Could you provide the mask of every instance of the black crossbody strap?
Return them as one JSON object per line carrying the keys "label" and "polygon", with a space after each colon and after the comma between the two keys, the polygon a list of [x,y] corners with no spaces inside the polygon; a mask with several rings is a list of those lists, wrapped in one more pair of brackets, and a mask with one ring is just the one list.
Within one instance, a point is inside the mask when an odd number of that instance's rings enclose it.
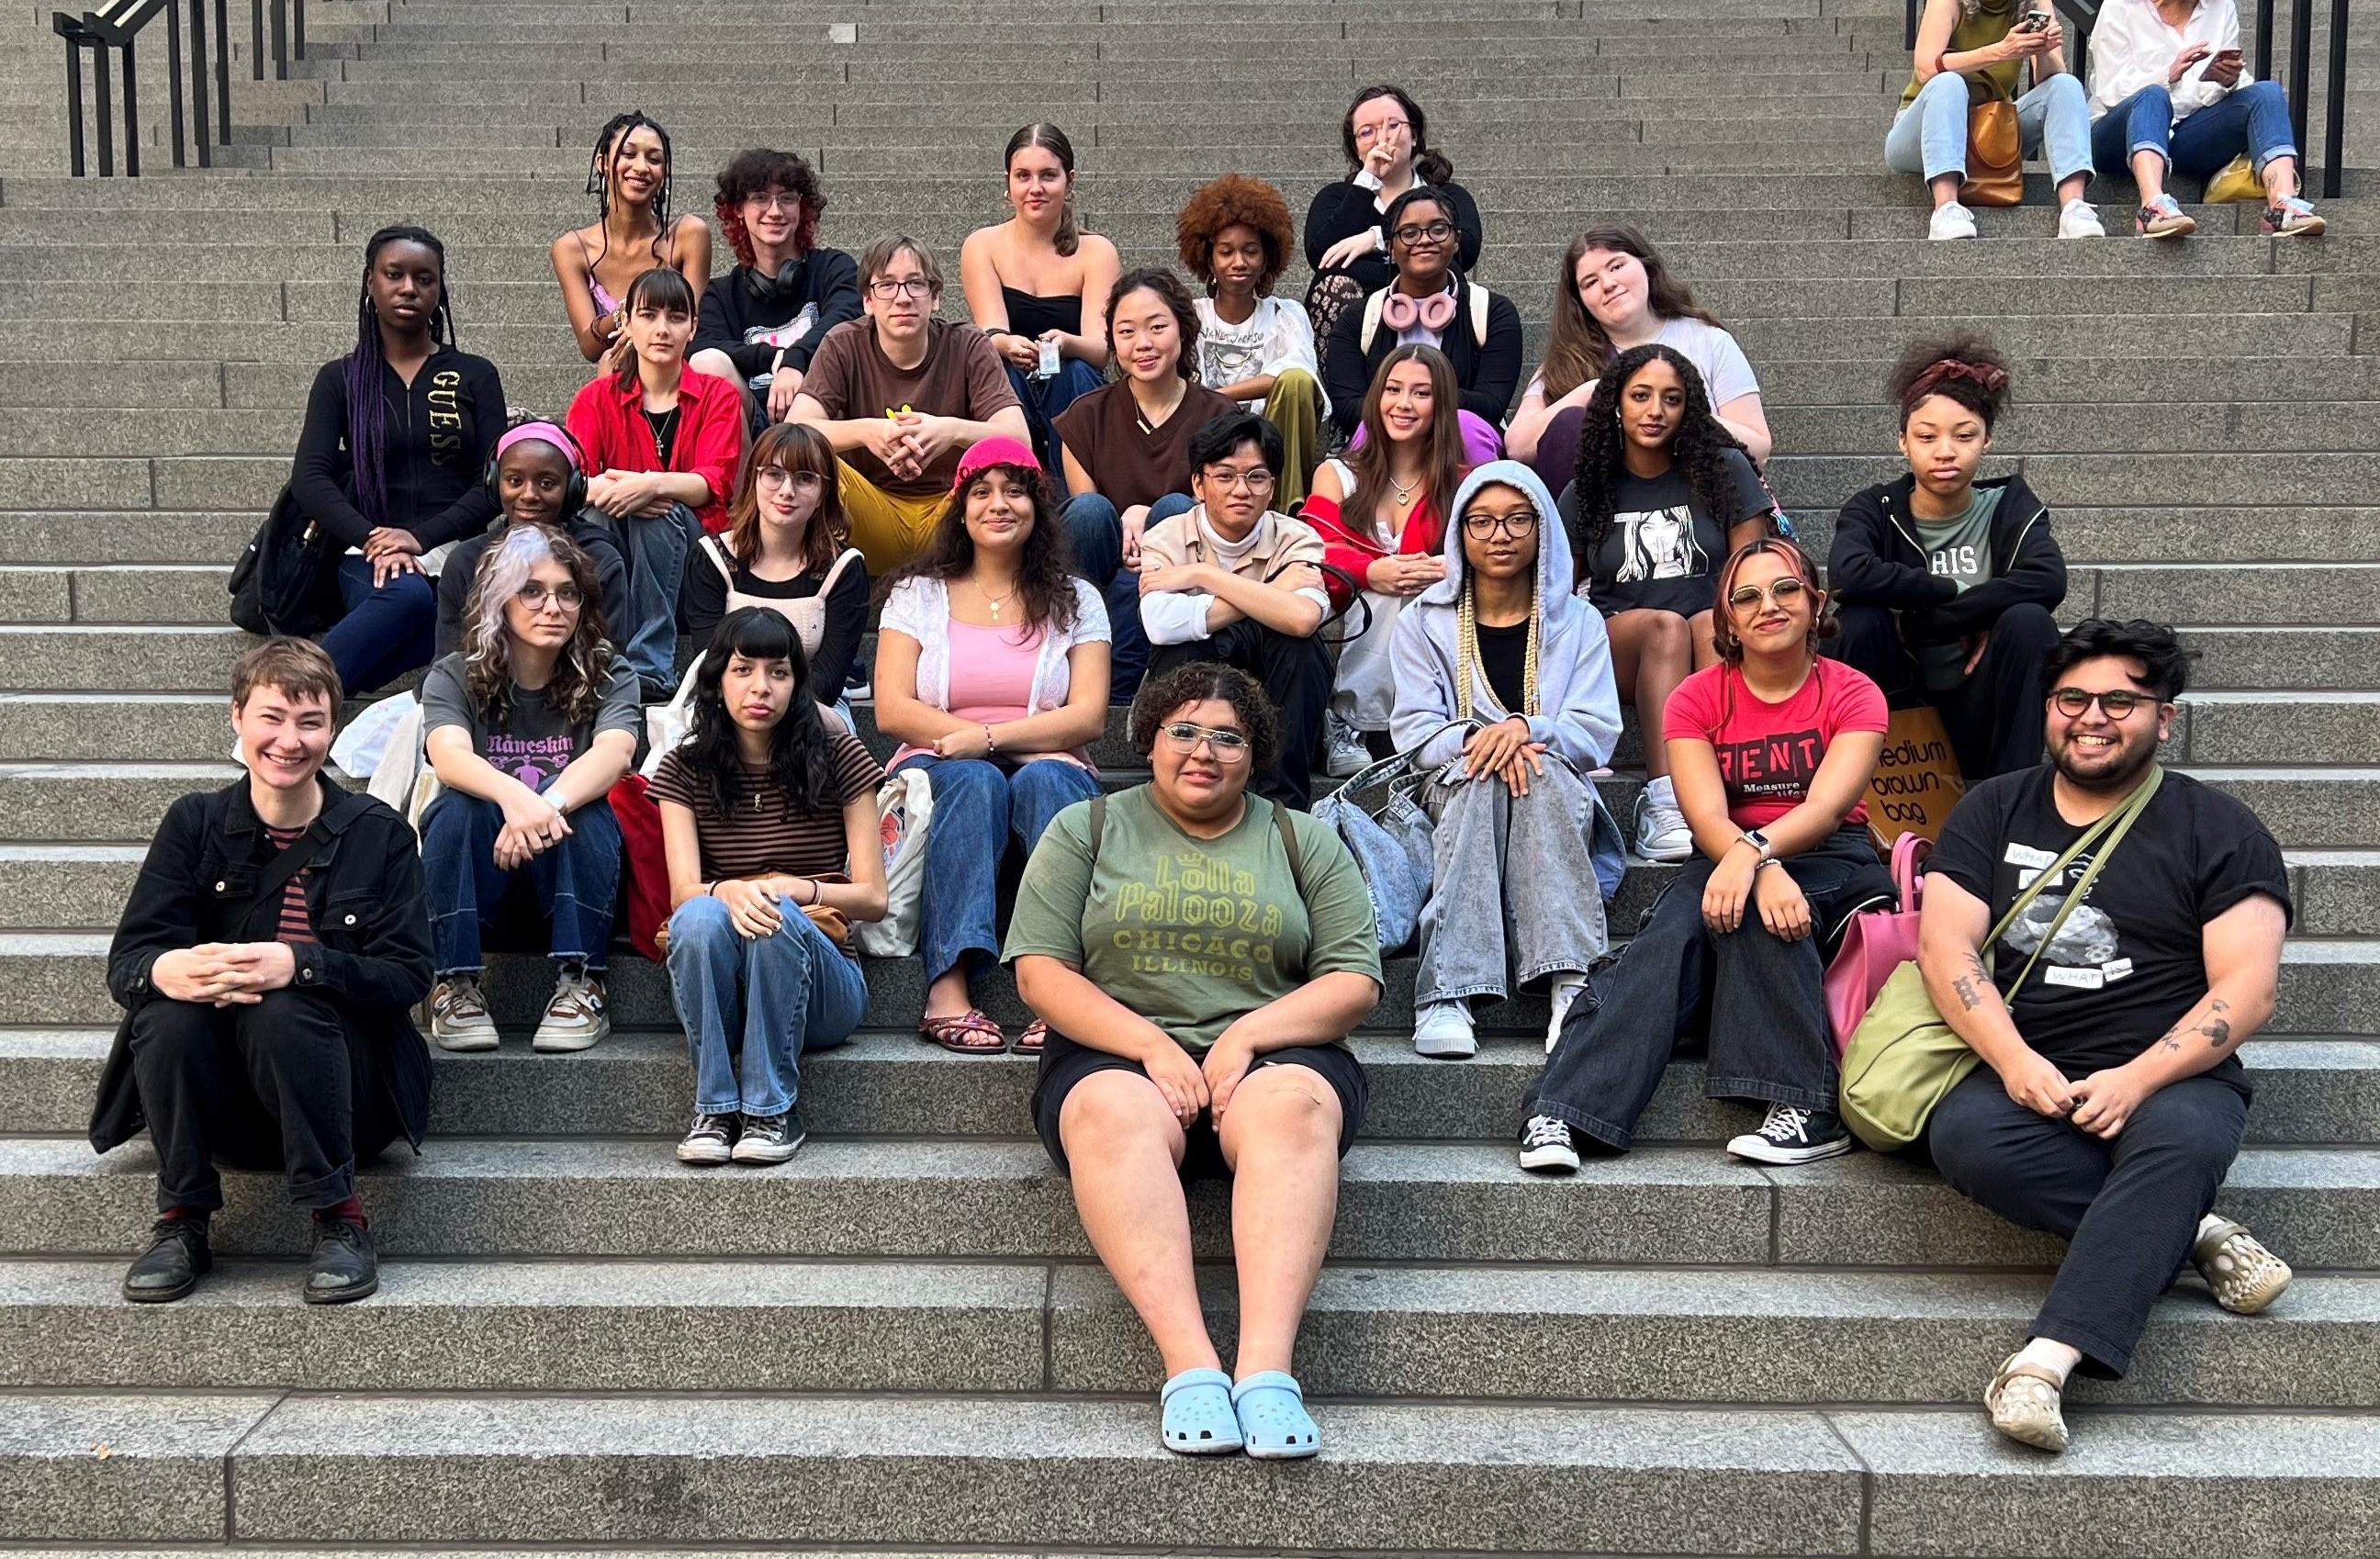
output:
{"label": "black crossbody strap", "polygon": [[289,882],[304,870],[329,839],[319,818],[299,840],[278,851],[275,860],[266,868],[250,898],[240,908],[232,924],[244,928],[249,917],[261,906],[279,898]]}

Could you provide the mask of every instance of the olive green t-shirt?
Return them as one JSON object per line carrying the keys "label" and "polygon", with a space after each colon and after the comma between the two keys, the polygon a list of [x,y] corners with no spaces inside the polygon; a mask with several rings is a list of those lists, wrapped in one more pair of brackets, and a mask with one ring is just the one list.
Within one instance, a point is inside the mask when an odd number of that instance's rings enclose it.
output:
{"label": "olive green t-shirt", "polygon": [[[1946,52],[1971,52],[1996,43],[2021,19],[2022,9],[2048,8],[2045,0],[1984,0],[1972,10],[1963,8],[1953,28]],[[2013,101],[2022,94],[2025,62],[2017,58],[1965,73],[1971,80],[1971,103],[1994,99]],[[1912,72],[1900,103],[1904,108],[1913,102],[1924,84]],[[1978,97],[1973,80],[1978,77],[1990,79],[1990,86]]]}
{"label": "olive green t-shirt", "polygon": [[1204,840],[1184,832],[1160,809],[1145,784],[1110,797],[1096,863],[1089,843],[1090,802],[1077,803],[1058,813],[1034,851],[1018,886],[1002,961],[1045,955],[1073,965],[1125,1007],[1154,1022],[1193,1053],[1203,1051],[1235,1020],[1325,973],[1355,971],[1378,982],[1381,971],[1370,900],[1355,861],[1330,828],[1303,814],[1290,815],[1302,858],[1303,897],[1268,802],[1251,795],[1241,822],[1221,837]]}

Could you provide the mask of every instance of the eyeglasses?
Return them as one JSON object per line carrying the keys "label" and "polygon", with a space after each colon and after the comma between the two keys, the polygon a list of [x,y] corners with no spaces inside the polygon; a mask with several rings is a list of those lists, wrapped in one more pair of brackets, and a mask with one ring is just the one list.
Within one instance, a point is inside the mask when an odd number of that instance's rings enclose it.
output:
{"label": "eyeglasses", "polygon": [[800,195],[781,191],[773,191],[764,194],[758,194],[747,197],[746,202],[763,211],[798,211],[802,202]]}
{"label": "eyeglasses", "polygon": [[2052,704],[2062,716],[2078,720],[2087,715],[2094,704],[2097,705],[2110,720],[2121,722],[2138,707],[2160,702],[2155,695],[2128,689],[2116,689],[2095,692],[2075,687],[2062,687],[2050,695]]}
{"label": "eyeglasses", "polygon": [[1730,608],[1739,611],[1749,610],[1767,600],[1780,608],[1795,606],[1803,600],[1808,587],[1803,580],[1790,576],[1778,579],[1766,588],[1752,585],[1741,586],[1730,592],[1728,598]]}
{"label": "eyeglasses", "polygon": [[564,611],[577,610],[583,603],[583,594],[576,585],[565,584],[549,589],[544,585],[533,583],[521,586],[516,598],[531,611],[540,610],[550,600]]}
{"label": "eyeglasses", "polygon": [[880,300],[890,301],[895,298],[921,298],[929,295],[932,284],[924,277],[895,279],[880,277],[870,282],[868,289],[871,296]]}
{"label": "eyeglasses", "polygon": [[757,474],[757,483],[763,487],[775,487],[789,486],[805,489],[818,489],[822,488],[823,478],[819,473],[808,471],[797,471],[776,465],[768,465],[760,468]]}
{"label": "eyeglasses", "polygon": [[1426,240],[1441,243],[1452,236],[1455,231],[1453,224],[1442,218],[1424,224],[1407,224],[1395,228],[1393,236],[1396,240],[1409,245]]}
{"label": "eyeglasses", "polygon": [[1369,142],[1392,133],[1409,131],[1411,127],[1408,122],[1402,120],[1389,120],[1376,126],[1366,126],[1357,127],[1354,133],[1358,144]]}
{"label": "eyeglasses", "polygon": [[1230,490],[1244,490],[1253,494],[1262,494],[1272,490],[1276,484],[1276,477],[1270,471],[1260,467],[1248,470],[1241,470],[1226,467],[1208,467],[1202,473],[1203,478],[1211,485]]}
{"label": "eyeglasses", "polygon": [[1463,518],[1463,530],[1470,538],[1487,539],[1500,531],[1515,538],[1525,538],[1534,534],[1539,523],[1537,514],[1532,510],[1500,515],[1481,513],[1466,514]]}
{"label": "eyeglasses", "polygon": [[1160,732],[1172,751],[1185,755],[1193,754],[1202,740],[1210,743],[1216,761],[1225,764],[1235,763],[1247,757],[1251,750],[1247,738],[1240,731],[1208,728],[1185,720],[1162,726]]}

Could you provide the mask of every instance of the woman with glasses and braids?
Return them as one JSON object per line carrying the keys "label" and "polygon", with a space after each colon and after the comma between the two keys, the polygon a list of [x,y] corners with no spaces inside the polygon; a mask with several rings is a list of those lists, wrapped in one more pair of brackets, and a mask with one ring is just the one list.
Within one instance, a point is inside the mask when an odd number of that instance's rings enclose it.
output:
{"label": "woman with glasses and braids", "polygon": [[1828,574],[1840,610],[1841,634],[1828,652],[1874,679],[1896,703],[1930,703],[1938,712],[1969,783],[2038,765],[2044,738],[2037,714],[2042,665],[2060,633],[2052,615],[2066,596],[2066,565],[2045,507],[2019,474],[1983,482],[1976,477],[2010,387],[2006,359],[1979,338],[1919,344],[1904,354],[1888,380],[1910,474],[1855,494],[1842,509],[1828,555]]}
{"label": "woman with glasses and braids", "polygon": [[1415,1048],[1423,1056],[1465,1057],[1476,1053],[1471,1009],[1543,982],[1552,1003],[1548,1049],[1609,938],[1593,855],[1597,802],[1589,775],[1609,763],[1621,731],[1609,648],[1601,617],[1572,593],[1569,545],[1550,494],[1524,464],[1497,460],[1475,469],[1453,493],[1443,549],[1445,573],[1399,617],[1391,642],[1394,742],[1425,778],[1420,798],[1435,821],[1433,889],[1422,918]]}
{"label": "woman with glasses and braids", "polygon": [[347,691],[359,695],[427,664],[432,657],[436,612],[434,586],[423,571],[422,555],[437,546],[483,531],[498,512],[482,478],[506,422],[505,398],[497,370],[489,360],[457,351],[443,247],[433,235],[419,227],[395,226],[377,231],[366,245],[355,348],[322,368],[314,379],[290,477],[290,495],[309,520],[346,547],[336,578],[346,614],[322,638]]}
{"label": "woman with glasses and braids", "polygon": [[[1214,664],[1189,664],[1153,678],[1134,711],[1131,739],[1151,771],[1147,784],[1067,807],[1052,820],[1021,876],[1005,949],[1021,997],[1050,1030],[1031,1105],[1037,1133],[1072,1188],[1089,1242],[1147,1326],[1162,1365],[1160,1443],[1175,1454],[1314,1456],[1320,1439],[1291,1367],[1296,1335],[1335,1222],[1339,1163],[1364,1119],[1368,1085],[1346,1038],[1380,996],[1380,965],[1370,899],[1353,856],[1330,827],[1250,793],[1250,778],[1270,763],[1275,734],[1271,704],[1249,675]],[[1238,1321],[1235,1369],[1225,1373],[1201,1309],[1184,1180],[1188,1176],[1230,1176]]]}
{"label": "woman with glasses and braids", "polygon": [[597,198],[597,222],[560,236],[552,246],[551,258],[577,344],[587,361],[601,362],[622,343],[626,318],[624,303],[632,282],[649,268],[677,270],[698,298],[710,283],[711,241],[710,225],[697,213],[671,214],[671,144],[663,128],[638,110],[616,115],[599,134],[591,157],[586,192]]}
{"label": "woman with glasses and braids", "polygon": [[1757,1163],[1791,1166],[1850,1151],[1852,1139],[1835,1109],[1840,1081],[1823,985],[1825,953],[1853,910],[1893,897],[1892,884],[1865,832],[1866,795],[1888,727],[1885,697],[1870,679],[1817,651],[1833,626],[1813,562],[1792,540],[1763,537],[1735,551],[1719,574],[1716,664],[1687,678],[1669,702],[1663,730],[1678,795],[1698,851],[1658,901],[1621,959],[1597,979],[1596,1002],[1573,1005],[1525,1106],[1519,1162],[1525,1170],[1565,1174],[1580,1167],[1579,1137],[1608,1153],[1626,1151],[1681,1039],[1707,1033],[1707,1095],[1765,1105],[1763,1124],[1727,1143],[1728,1154]]}
{"label": "woman with glasses and braids", "polygon": [[1425,344],[1444,351],[1455,371],[1462,414],[1487,436],[1495,437],[1521,380],[1524,336],[1517,309],[1508,298],[1474,284],[1457,266],[1461,206],[1446,191],[1418,184],[1389,204],[1381,219],[1394,279],[1337,315],[1323,369],[1333,420],[1345,435],[1356,431],[1367,386],[1390,352],[1401,344]]}

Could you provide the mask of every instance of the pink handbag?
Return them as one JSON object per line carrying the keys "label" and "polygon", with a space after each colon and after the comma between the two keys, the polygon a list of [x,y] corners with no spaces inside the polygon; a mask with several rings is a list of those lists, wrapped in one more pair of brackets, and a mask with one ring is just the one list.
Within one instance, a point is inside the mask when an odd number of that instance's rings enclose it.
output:
{"label": "pink handbag", "polygon": [[1899,907],[1863,911],[1852,914],[1824,977],[1825,996],[1839,1060],[1875,997],[1900,964],[1915,961],[1918,951],[1921,886],[1917,867],[1932,846],[1921,834],[1906,831],[1895,840],[1890,858],[1890,873],[1899,895]]}

